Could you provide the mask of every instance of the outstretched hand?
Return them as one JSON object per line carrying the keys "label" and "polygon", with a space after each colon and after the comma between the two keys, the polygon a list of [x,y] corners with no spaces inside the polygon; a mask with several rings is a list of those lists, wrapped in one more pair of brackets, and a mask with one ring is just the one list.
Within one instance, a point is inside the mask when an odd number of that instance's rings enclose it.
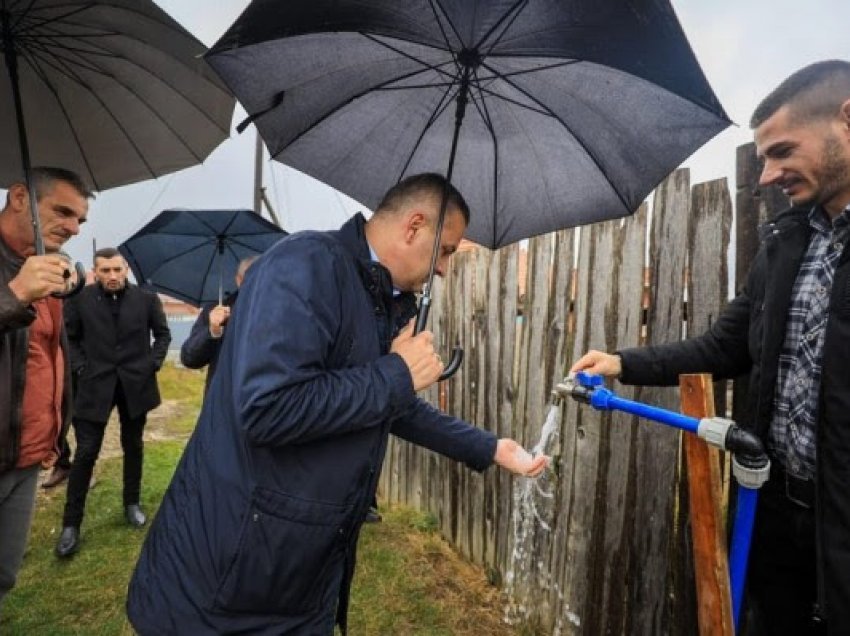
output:
{"label": "outstretched hand", "polygon": [[620,356],[616,354],[610,354],[595,350],[591,350],[576,361],[570,369],[571,374],[583,371],[590,374],[611,377],[618,377],[622,372],[622,362]]}
{"label": "outstretched hand", "polygon": [[513,439],[507,438],[498,439],[494,461],[501,467],[515,474],[530,477],[536,477],[542,473],[549,464],[550,458],[542,454],[534,457]]}

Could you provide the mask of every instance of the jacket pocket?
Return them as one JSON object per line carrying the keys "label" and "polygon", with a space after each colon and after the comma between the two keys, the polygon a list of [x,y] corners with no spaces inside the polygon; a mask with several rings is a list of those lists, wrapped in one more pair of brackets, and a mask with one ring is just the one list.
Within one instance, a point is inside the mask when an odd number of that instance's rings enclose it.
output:
{"label": "jacket pocket", "polygon": [[344,544],[344,522],[351,507],[303,499],[262,488],[256,488],[246,516],[243,520],[234,557],[227,568],[216,595],[216,606],[227,611],[260,614],[297,615],[315,610],[321,602],[328,579],[327,575],[336,555]]}

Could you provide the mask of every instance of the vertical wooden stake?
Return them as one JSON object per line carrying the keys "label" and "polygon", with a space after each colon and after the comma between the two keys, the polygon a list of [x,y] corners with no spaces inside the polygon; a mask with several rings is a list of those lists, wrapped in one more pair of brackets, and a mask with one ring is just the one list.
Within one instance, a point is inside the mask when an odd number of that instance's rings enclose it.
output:
{"label": "vertical wooden stake", "polygon": [[[699,632],[701,636],[734,636],[734,628],[726,541],[720,506],[722,487],[720,471],[719,450],[709,446],[695,435],[686,433],[683,437],[688,479],[690,512],[697,593]],[[712,379],[708,374],[680,375],[680,389],[682,414],[698,418],[714,416],[714,403]]]}

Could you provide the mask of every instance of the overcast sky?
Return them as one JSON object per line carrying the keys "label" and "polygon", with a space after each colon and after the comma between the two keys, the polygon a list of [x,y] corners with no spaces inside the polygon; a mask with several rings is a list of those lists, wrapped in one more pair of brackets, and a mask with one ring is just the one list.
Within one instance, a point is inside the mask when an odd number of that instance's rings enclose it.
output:
{"label": "overcast sky", "polygon": [[[850,10],[847,0],[811,0],[806,3],[788,0],[672,0],[675,10],[707,77],[731,119],[738,124],[711,141],[688,160],[693,183],[726,176],[734,188],[734,147],[752,139],[746,122],[757,102],[791,72],[810,62],[832,58],[850,59],[850,40],[847,36],[847,20]],[[90,221],[78,237],[69,242],[68,250],[74,258],[90,263],[93,237],[99,247],[117,245],[153,218],[160,211],[171,207],[208,208],[252,207],[254,133],[252,128],[240,136],[234,132],[202,165],[156,180],[103,192],[92,205]],[[275,162],[266,162],[264,181],[269,195],[287,231],[335,228],[360,206],[343,196]],[[247,0],[155,0],[158,4],[205,44],[212,45],[247,4]],[[240,122],[245,115],[238,106],[234,121]]]}

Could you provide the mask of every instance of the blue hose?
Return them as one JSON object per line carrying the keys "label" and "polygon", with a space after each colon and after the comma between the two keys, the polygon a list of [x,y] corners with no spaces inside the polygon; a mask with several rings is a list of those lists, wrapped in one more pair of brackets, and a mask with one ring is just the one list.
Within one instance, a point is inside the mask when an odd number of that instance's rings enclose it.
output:
{"label": "blue hose", "polygon": [[740,614],[746,580],[746,573],[755,518],[756,507],[758,498],[758,490],[738,485],[737,506],[730,548],[730,580],[733,608],[733,615],[736,632],[738,630]]}
{"label": "blue hose", "polygon": [[[735,629],[738,629],[740,612],[742,601],[758,496],[758,489],[742,486],[739,482],[736,512],[729,557],[730,581]],[[591,405],[598,410],[617,410],[662,423],[694,434],[698,433],[700,420],[671,411],[618,397],[614,392],[602,386],[603,377],[579,372],[576,377],[577,382],[588,391],[586,397]]]}

